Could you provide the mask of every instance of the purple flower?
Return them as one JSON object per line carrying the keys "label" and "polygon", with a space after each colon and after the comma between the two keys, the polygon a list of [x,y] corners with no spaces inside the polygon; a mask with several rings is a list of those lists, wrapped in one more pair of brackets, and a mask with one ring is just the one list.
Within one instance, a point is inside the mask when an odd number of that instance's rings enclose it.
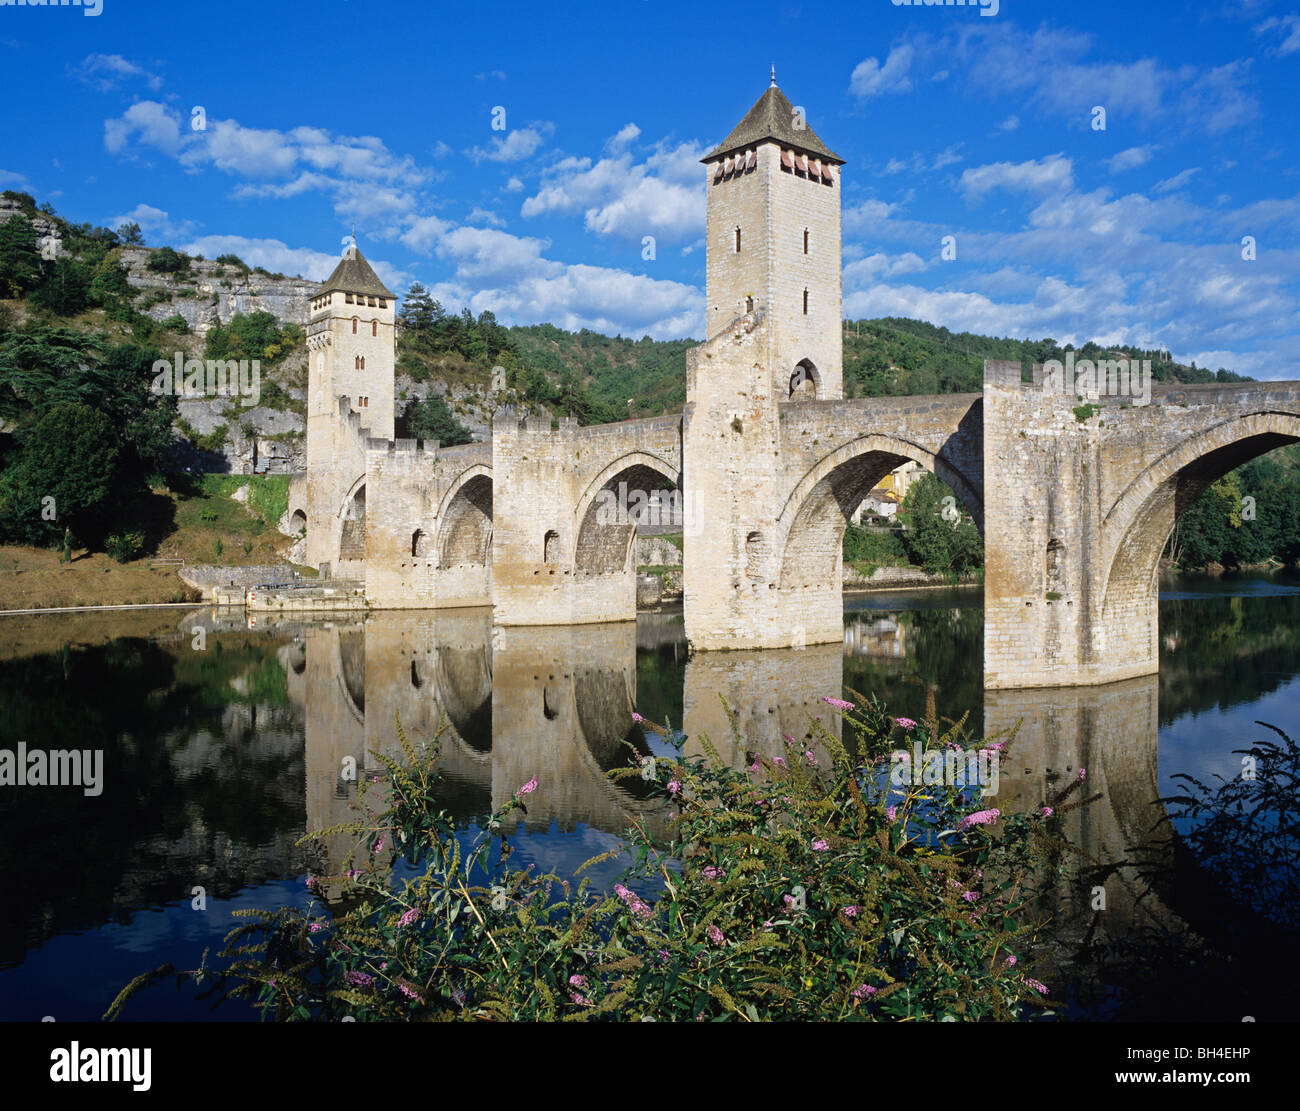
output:
{"label": "purple flower", "polygon": [[706,932],[711,942],[719,946],[723,946],[727,943],[725,937],[720,930],[715,924],[710,924]]}
{"label": "purple flower", "polygon": [[857,916],[859,909],[857,905],[849,905],[842,908],[840,912],[843,915],[849,918],[853,918]]}
{"label": "purple flower", "polygon": [[588,981],[585,976],[578,974],[574,974],[569,977],[568,983],[573,987],[581,989],[587,986]]}
{"label": "purple flower", "polygon": [[818,766],[818,762],[814,753],[810,750],[804,752],[804,758],[807,764],[814,767]]}
{"label": "purple flower", "polygon": [[994,823],[1000,816],[1000,811],[997,808],[975,812],[964,817],[958,822],[957,830],[961,831],[973,825],[980,825]]}
{"label": "purple flower", "polygon": [[681,790],[681,785],[678,781],[674,779],[667,784],[667,789],[670,795],[674,796]]}
{"label": "purple flower", "polygon": [[1086,779],[1086,771],[1084,768],[1080,768],[1078,772],[1078,780],[1082,781]]}
{"label": "purple flower", "polygon": [[382,834],[377,840],[372,851],[377,854],[383,851],[385,842]]}
{"label": "purple flower", "polygon": [[398,926],[403,927],[409,925],[419,917],[419,911],[415,908],[411,908],[398,919]]}
{"label": "purple flower", "polygon": [[576,992],[571,992],[570,995],[571,1000],[575,1005],[582,1006],[591,1006],[591,1001],[587,998]]}
{"label": "purple flower", "polygon": [[653,909],[628,888],[620,884],[616,884],[613,889],[617,895],[624,903],[628,905],[632,912],[644,920],[653,916]]}
{"label": "purple flower", "polygon": [[861,1000],[875,994],[877,990],[874,986],[864,984],[852,990],[851,995],[855,998]]}
{"label": "purple flower", "polygon": [[273,979],[268,981],[268,985],[273,988],[277,988],[278,982]]}
{"label": "purple flower", "polygon": [[1048,806],[1043,806],[1040,810],[1040,815],[1044,817],[1050,817],[1054,812],[1052,807]]}
{"label": "purple flower", "polygon": [[840,699],[827,696],[823,696],[822,700],[826,703],[836,708],[843,710],[850,710],[854,709],[854,703]]}
{"label": "purple flower", "polygon": [[421,999],[420,994],[403,980],[399,979],[397,982],[399,989],[409,998],[417,1000]]}
{"label": "purple flower", "polygon": [[912,719],[904,717],[898,717],[893,719],[895,723],[906,731],[910,731],[918,724]]}
{"label": "purple flower", "polygon": [[529,781],[519,788],[516,794],[520,796],[529,794],[536,790],[538,786],[538,779],[535,775]]}
{"label": "purple flower", "polygon": [[346,878],[351,879],[355,879],[363,875],[360,871],[353,869],[349,869],[346,873]]}
{"label": "purple flower", "polygon": [[757,757],[754,762],[749,766],[749,772],[756,773],[761,770],[761,765]]}
{"label": "purple flower", "polygon": [[795,746],[797,743],[794,738],[788,734],[784,733],[782,735],[785,742],[788,746]]}
{"label": "purple flower", "polygon": [[638,724],[643,723],[645,719],[638,713],[634,712],[631,715],[634,722]]}
{"label": "purple flower", "polygon": [[373,982],[373,977],[366,973],[358,971],[350,971],[344,974],[344,981],[353,986],[363,987],[370,986]]}
{"label": "purple flower", "polygon": [[786,760],[781,756],[775,756],[772,761],[774,765],[785,767],[786,765]]}
{"label": "purple flower", "polygon": [[718,867],[710,865],[705,867],[703,870],[703,874],[710,879],[716,879],[724,875],[723,870]]}
{"label": "purple flower", "polygon": [[964,891],[962,897],[969,902],[976,902],[980,897],[980,893],[973,891]]}
{"label": "purple flower", "polygon": [[829,850],[829,845],[824,839],[817,839],[812,842],[812,849],[819,852]]}
{"label": "purple flower", "polygon": [[317,883],[317,878],[308,874],[305,881],[305,886],[311,888],[313,884]]}
{"label": "purple flower", "polygon": [[1041,995],[1048,995],[1048,989],[1043,983],[1031,978],[1026,978],[1026,984]]}
{"label": "purple flower", "polygon": [[326,927],[321,923],[315,922],[308,925],[308,932],[313,934],[320,931]]}
{"label": "purple flower", "polygon": [[1001,752],[1006,748],[1005,742],[998,741],[988,746],[989,750]]}
{"label": "purple flower", "polygon": [[670,959],[670,955],[668,951],[664,949],[657,950],[657,955],[662,963],[668,963]]}
{"label": "purple flower", "polygon": [[1012,955],[1008,955],[1005,960],[1005,963],[1009,966],[1014,966],[1017,962],[1016,956]]}
{"label": "purple flower", "polygon": [[773,925],[773,920],[769,919],[763,923],[763,928],[771,928]]}
{"label": "purple flower", "polygon": [[894,805],[890,805],[885,811],[887,819],[891,823],[896,822],[897,807]]}

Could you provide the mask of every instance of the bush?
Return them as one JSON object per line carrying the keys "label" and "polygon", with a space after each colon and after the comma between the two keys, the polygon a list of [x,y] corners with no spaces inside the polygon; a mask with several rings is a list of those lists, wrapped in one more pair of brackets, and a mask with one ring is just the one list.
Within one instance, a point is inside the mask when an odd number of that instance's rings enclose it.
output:
{"label": "bush", "polygon": [[137,557],[144,550],[144,539],[141,533],[132,531],[128,532],[110,535],[105,542],[105,550],[109,556],[119,563],[125,563]]}
{"label": "bush", "polygon": [[152,271],[164,273],[178,273],[188,269],[190,262],[188,256],[177,252],[169,246],[165,246],[152,251],[146,263],[146,268]]}
{"label": "bush", "polygon": [[177,313],[161,321],[161,327],[169,331],[182,335],[188,333],[188,325],[186,320],[181,314]]}
{"label": "bush", "polygon": [[[787,736],[788,757],[756,757],[748,771],[727,767],[705,737],[699,740],[708,757],[658,758],[652,789],[679,811],[665,844],[655,843],[641,825],[628,832],[631,866],[611,892],[507,867],[503,826],[538,783],[523,784],[466,850],[440,800],[437,745],[417,748],[397,725],[404,764],[375,753],[388,775],[387,787],[360,786],[367,817],[313,836],[354,835],[367,864],[330,880],[344,885],[346,910],[331,921],[317,910],[236,911],[249,920],[227,936],[226,967],[181,974],[256,1003],[277,1019],[446,1020],[653,1019],[657,1020],[1016,1019],[1051,1012],[1046,987],[1029,976],[1032,898],[1055,881],[1054,869],[1041,865],[1062,847],[1049,816],[975,811],[957,788],[911,787],[891,806],[880,766],[889,748],[906,740],[937,749],[963,736],[960,722],[942,736],[937,723],[891,719],[873,699],[844,719],[856,739],[856,756],[817,720],[801,742]],[[380,854],[397,849],[424,873],[396,888]],[[131,981],[104,1016],[114,1018],[134,991],[173,972],[170,965]],[[613,778],[642,776],[640,762],[608,773]],[[619,847],[577,868],[572,879],[591,865],[622,854]],[[1049,801],[1055,806],[1080,785],[1077,780]],[[670,731],[648,725],[671,745]]]}

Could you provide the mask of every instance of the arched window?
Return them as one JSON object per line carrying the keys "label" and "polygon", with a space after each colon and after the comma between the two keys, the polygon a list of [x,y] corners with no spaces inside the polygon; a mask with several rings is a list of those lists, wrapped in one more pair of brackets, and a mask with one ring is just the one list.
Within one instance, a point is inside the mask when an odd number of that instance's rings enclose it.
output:
{"label": "arched window", "polygon": [[741,228],[737,225],[735,228],[735,252],[738,253],[741,251]]}
{"label": "arched window", "polygon": [[354,356],[354,369],[359,370],[361,367],[361,360],[360,356]]}
{"label": "arched window", "polygon": [[352,329],[352,334],[357,334],[358,330],[358,318],[354,316],[351,321]]}
{"label": "arched window", "polygon": [[372,336],[377,336],[378,321],[373,319],[372,324]]}
{"label": "arched window", "polygon": [[559,536],[557,532],[553,530],[548,530],[544,536],[544,563],[550,564],[559,562]]}
{"label": "arched window", "polygon": [[414,557],[423,557],[427,555],[427,537],[423,530],[418,529],[412,534],[411,547],[411,555]]}
{"label": "arched window", "polygon": [[807,316],[809,309],[809,292],[806,287],[803,291],[803,314]]}

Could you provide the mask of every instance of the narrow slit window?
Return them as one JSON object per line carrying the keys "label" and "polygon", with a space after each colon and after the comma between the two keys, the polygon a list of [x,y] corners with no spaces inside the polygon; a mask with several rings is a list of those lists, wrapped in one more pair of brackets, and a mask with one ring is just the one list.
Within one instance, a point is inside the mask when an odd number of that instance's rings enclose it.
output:
{"label": "narrow slit window", "polygon": [[741,228],[737,225],[735,228],[735,252],[740,254],[741,248]]}
{"label": "narrow slit window", "polygon": [[807,316],[809,309],[809,291],[805,288],[803,291],[803,314]]}
{"label": "narrow slit window", "polygon": [[806,256],[809,252],[810,234],[809,229],[805,228],[803,231],[803,252]]}

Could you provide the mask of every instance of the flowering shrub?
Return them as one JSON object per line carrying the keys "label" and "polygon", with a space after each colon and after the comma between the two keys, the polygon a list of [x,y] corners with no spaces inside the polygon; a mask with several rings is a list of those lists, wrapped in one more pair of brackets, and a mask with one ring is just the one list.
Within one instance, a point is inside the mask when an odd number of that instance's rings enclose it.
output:
{"label": "flowering shrub", "polygon": [[[657,844],[640,826],[627,834],[633,864],[608,894],[592,890],[589,879],[510,870],[501,822],[539,785],[536,778],[519,788],[465,852],[439,798],[437,744],[418,750],[398,724],[403,763],[375,754],[388,771],[389,796],[364,819],[314,836],[353,832],[364,847],[389,839],[423,874],[399,889],[371,851],[364,871],[348,870],[348,908],[333,918],[294,909],[255,912],[227,938],[226,968],[183,973],[235,996],[254,999],[276,1019],[420,1020],[458,1018],[509,1020],[653,1019],[657,1020],[1018,1019],[1051,1012],[1048,988],[1031,977],[1034,884],[1052,881],[1053,824],[1041,815],[974,811],[957,789],[941,787],[890,789],[877,770],[902,729],[925,746],[953,743],[962,725],[939,737],[938,722],[891,719],[875,701],[825,700],[842,711],[853,754],[817,719],[800,745],[830,754],[820,765],[757,756],[746,770],[726,766],[706,737],[696,738],[707,755],[659,760],[658,791],[677,812],[668,841]],[[115,1016],[132,992],[172,971],[166,968],[133,980],[109,1009]],[[609,773],[615,779],[642,774],[632,765]],[[646,722],[667,741],[670,732]]]}

